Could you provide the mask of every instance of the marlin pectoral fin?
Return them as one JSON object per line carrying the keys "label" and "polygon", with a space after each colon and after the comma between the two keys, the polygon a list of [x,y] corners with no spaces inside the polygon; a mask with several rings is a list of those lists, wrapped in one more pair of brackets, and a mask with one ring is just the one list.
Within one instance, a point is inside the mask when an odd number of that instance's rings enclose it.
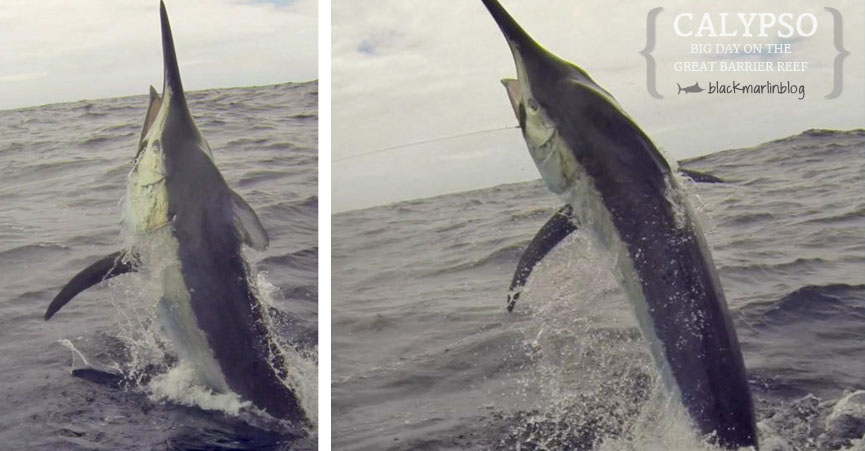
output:
{"label": "marlin pectoral fin", "polygon": [[518,299],[522,289],[536,264],[542,260],[556,245],[577,229],[574,222],[573,209],[570,205],[565,205],[559,210],[542,226],[523,253],[519,261],[510,286],[507,305],[507,311],[512,311],[515,304]]}
{"label": "marlin pectoral fin", "polygon": [[51,302],[44,316],[46,322],[73,298],[81,292],[96,284],[122,274],[137,271],[139,255],[123,249],[103,257],[77,274],[62,288],[60,292]]}
{"label": "marlin pectoral fin", "polygon": [[245,244],[257,250],[265,250],[269,244],[269,238],[267,233],[253,209],[252,209],[240,195],[232,191],[232,210],[235,227],[239,235]]}
{"label": "marlin pectoral fin", "polygon": [[694,170],[686,169],[680,167],[679,170],[680,173],[690,178],[695,182],[702,183],[724,183],[724,180],[720,178],[710,174]]}

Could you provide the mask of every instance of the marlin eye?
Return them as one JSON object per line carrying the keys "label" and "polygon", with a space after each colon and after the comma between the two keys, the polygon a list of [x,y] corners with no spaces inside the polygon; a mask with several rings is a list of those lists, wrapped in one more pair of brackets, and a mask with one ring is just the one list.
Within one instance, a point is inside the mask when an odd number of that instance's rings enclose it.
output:
{"label": "marlin eye", "polygon": [[529,108],[533,111],[537,111],[539,109],[539,105],[538,104],[535,100],[534,98],[529,98],[527,103],[528,103]]}

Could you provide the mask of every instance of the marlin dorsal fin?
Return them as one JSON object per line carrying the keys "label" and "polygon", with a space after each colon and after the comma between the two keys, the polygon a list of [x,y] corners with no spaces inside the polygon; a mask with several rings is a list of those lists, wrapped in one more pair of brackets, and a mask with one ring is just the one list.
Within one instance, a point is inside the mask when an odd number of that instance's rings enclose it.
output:
{"label": "marlin dorsal fin", "polygon": [[161,98],[158,94],[153,86],[150,86],[149,97],[150,95],[149,103],[141,135],[140,141],[143,141],[148,132],[155,120],[161,105]]}

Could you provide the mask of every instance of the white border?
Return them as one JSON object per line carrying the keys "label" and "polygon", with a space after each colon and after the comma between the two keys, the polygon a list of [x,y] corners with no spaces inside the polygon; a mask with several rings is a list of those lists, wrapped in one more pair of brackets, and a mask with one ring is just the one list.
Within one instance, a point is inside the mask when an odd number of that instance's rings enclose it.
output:
{"label": "white border", "polygon": [[319,94],[318,103],[318,193],[318,338],[318,450],[331,450],[331,1],[318,1],[318,90]]}

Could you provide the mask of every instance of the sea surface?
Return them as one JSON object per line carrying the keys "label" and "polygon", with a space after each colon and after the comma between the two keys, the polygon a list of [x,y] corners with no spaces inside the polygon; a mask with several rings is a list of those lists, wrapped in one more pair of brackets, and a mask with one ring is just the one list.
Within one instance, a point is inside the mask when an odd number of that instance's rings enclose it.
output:
{"label": "sea surface", "polygon": [[[219,89],[187,93],[191,110],[226,181],[254,208],[271,238],[267,251],[244,250],[271,313],[272,332],[290,355],[291,365],[303,375],[302,402],[314,424],[310,428],[266,422],[230,396],[214,394],[194,382],[188,369],[179,364],[152,316],[159,291],[143,285],[138,274],[120,276],[77,296],[47,323],[41,319],[50,301],[72,276],[99,258],[122,247],[120,218],[127,177],[135,155],[148,101],[146,96],[90,100],[0,112],[0,448],[13,450],[290,449],[315,449],[317,330],[317,120],[317,82],[245,88]],[[126,377],[119,381],[90,370],[118,372]]]}
{"label": "sea surface", "polygon": [[[684,417],[667,399],[630,307],[604,259],[605,253],[589,234],[579,231],[560,245],[535,270],[512,314],[505,309],[508,286],[519,256],[538,229],[561,204],[538,180],[336,214],[332,223],[333,356],[332,393],[333,450],[700,450],[713,448],[698,440]],[[706,232],[737,329],[755,402],[762,450],[864,450],[865,443],[865,130],[841,131],[813,130],[746,149],[727,150],[682,163],[684,167],[719,176],[725,183],[684,182]]]}

